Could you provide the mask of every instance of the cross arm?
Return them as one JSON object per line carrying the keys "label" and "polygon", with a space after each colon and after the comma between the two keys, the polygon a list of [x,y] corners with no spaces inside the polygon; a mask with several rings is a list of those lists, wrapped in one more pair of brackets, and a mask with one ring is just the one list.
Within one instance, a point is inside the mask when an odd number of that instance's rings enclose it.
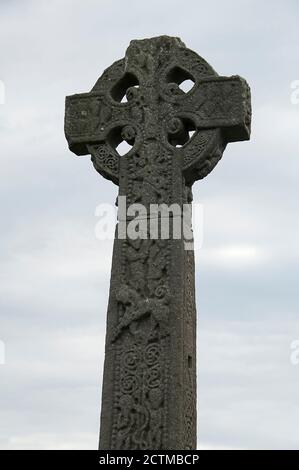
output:
{"label": "cross arm", "polygon": [[192,91],[185,96],[178,104],[177,111],[181,116],[189,114],[194,123],[197,128],[205,129],[220,128],[225,138],[226,142],[231,142],[244,140],[248,140],[250,136],[251,110],[250,91],[248,84],[244,79],[238,76],[226,77],[216,76],[199,80]]}
{"label": "cross arm", "polygon": [[96,170],[106,178],[111,180],[118,185],[119,160],[119,156],[115,149],[122,139],[132,139],[132,130],[129,125],[132,120],[131,113],[131,105],[121,106],[110,99],[102,93],[93,92],[72,95],[66,97],[65,110],[65,133],[70,150],[77,155],[84,155],[91,154],[91,158]]}
{"label": "cross arm", "polygon": [[[95,168],[101,175],[117,184],[119,175],[119,159],[117,154],[111,145],[107,142],[107,138],[113,126],[110,121],[113,121],[113,112],[110,107],[103,99],[102,94],[92,92],[88,93],[78,94],[66,97],[65,116],[65,133],[70,150],[77,155],[84,155],[91,154],[91,159]],[[118,116],[121,117],[121,112]]]}
{"label": "cross arm", "polygon": [[101,99],[100,95],[96,93],[83,93],[66,97],[65,108],[65,133],[70,150],[77,155],[85,155],[89,153],[87,145],[98,141],[101,137],[101,132],[98,128],[98,116]]}
{"label": "cross arm", "polygon": [[175,111],[171,123],[175,122],[174,131],[181,128],[188,130],[188,126],[196,130],[195,134],[184,146],[184,172],[186,181],[192,182],[198,179],[202,179],[210,173],[221,158],[224,149],[227,143],[236,141],[249,140],[250,136],[251,116],[251,108],[250,89],[246,81],[238,76],[227,77],[211,76],[207,78],[199,79],[189,93],[178,95],[175,99]]}

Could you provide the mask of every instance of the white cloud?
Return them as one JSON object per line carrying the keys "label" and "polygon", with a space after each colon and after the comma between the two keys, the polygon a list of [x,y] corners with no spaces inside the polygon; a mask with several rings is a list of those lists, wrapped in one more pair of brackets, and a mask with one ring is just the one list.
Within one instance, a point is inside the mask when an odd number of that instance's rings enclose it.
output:
{"label": "white cloud", "polygon": [[[271,449],[280,448],[297,448],[296,429],[299,416],[299,409],[296,398],[299,381],[298,368],[290,364],[290,345],[295,323],[284,316],[285,321],[283,329],[279,320],[273,321],[271,325],[263,319],[234,322],[222,320],[209,326],[211,330],[199,327],[199,440],[203,446],[227,446],[234,449],[241,448]],[[299,323],[297,322],[297,332],[299,332]],[[277,425],[281,430],[277,434]]]}
{"label": "white cloud", "polygon": [[205,250],[203,249],[201,253],[197,255],[197,262],[199,265],[202,261],[207,265],[214,265],[231,269],[229,268],[237,269],[235,268],[249,269],[264,262],[266,257],[262,250],[258,246],[242,244],[244,245],[227,245]]}
{"label": "white cloud", "polygon": [[12,437],[7,440],[0,443],[2,450],[95,450],[94,441],[94,435],[86,433],[71,433],[67,435],[58,432],[56,433],[38,433],[25,436],[19,436]]}

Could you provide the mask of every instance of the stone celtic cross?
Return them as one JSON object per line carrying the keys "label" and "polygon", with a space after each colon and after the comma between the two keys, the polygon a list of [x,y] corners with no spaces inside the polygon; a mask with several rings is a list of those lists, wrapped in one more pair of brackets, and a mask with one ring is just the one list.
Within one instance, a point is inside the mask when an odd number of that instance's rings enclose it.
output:
{"label": "stone celtic cross", "polygon": [[[240,76],[220,77],[206,61],[190,50],[177,38],[163,36],[155,38],[131,41],[125,57],[107,68],[89,93],[77,94],[66,98],[65,131],[70,150],[79,155],[90,154],[95,169],[103,176],[119,186],[119,196],[126,196],[127,207],[135,203],[143,204],[146,208],[153,204],[177,204],[181,207],[192,200],[191,188],[194,182],[208,175],[220,159],[227,143],[249,139],[251,115],[250,92],[247,83]],[[193,252],[185,249],[184,239],[142,238],[118,238],[116,229],[107,320],[106,343],[101,416],[100,449],[196,449],[196,319]],[[132,147],[125,155],[120,156],[116,148],[123,140]],[[193,87],[185,93],[181,83],[187,80],[193,81]]]}

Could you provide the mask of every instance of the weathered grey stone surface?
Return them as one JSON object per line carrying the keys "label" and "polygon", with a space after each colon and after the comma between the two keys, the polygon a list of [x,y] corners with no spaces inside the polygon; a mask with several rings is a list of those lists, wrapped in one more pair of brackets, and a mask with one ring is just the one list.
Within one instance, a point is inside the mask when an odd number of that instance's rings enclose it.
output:
{"label": "weathered grey stone surface", "polygon": [[[137,202],[146,205],[161,203],[182,205],[192,199],[191,187],[195,181],[206,176],[219,161],[228,142],[249,139],[251,115],[249,86],[238,76],[220,77],[205,60],[189,49],[177,38],[164,36],[148,39],[131,41],[124,59],[119,60],[106,70],[89,93],[66,97],[65,133],[71,150],[78,155],[90,154],[95,170],[119,186],[119,195],[127,195],[127,205]],[[196,449],[196,317],[194,283],[194,252],[184,250],[184,240],[119,239],[115,238],[107,322],[106,347],[102,402],[100,442],[100,449]],[[126,155],[120,157],[115,149],[123,139],[133,147]],[[195,84],[187,94],[178,87],[185,79],[191,79]],[[128,102],[121,102],[125,95]],[[196,131],[190,139],[191,130]]]}

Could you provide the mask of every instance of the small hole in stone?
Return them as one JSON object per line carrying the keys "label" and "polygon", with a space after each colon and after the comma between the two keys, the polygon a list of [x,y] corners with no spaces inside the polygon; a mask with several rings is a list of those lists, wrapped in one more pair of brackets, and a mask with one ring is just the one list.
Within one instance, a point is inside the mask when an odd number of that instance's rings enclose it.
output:
{"label": "small hole in stone", "polygon": [[177,148],[180,148],[184,146],[193,136],[196,131],[196,127],[194,123],[190,119],[186,118],[180,118],[181,124],[182,124],[180,128],[178,128],[178,131],[173,133],[168,132],[168,140],[170,144]]}
{"label": "small hole in stone", "polygon": [[127,126],[123,127],[121,126],[117,126],[110,131],[108,135],[108,141],[110,145],[118,154],[118,155],[122,156],[128,153],[132,148],[134,144],[135,140],[135,136],[134,129]]}
{"label": "small hole in stone", "polygon": [[187,93],[193,88],[194,84],[194,83],[191,79],[187,79],[185,80],[179,84],[179,88],[186,93]]}
{"label": "small hole in stone", "polygon": [[115,149],[120,156],[122,156],[126,154],[132,149],[132,145],[128,144],[127,142],[123,140]]}
{"label": "small hole in stone", "polygon": [[188,367],[189,369],[192,368],[192,356],[190,355],[188,355]]}
{"label": "small hole in stone", "polygon": [[167,74],[166,79],[167,83],[176,83],[182,92],[183,91],[184,93],[188,93],[193,87],[195,83],[195,80],[191,73],[187,70],[177,66],[174,66]]}
{"label": "small hole in stone", "polygon": [[110,92],[113,99],[118,102],[122,103],[126,103],[127,101],[126,93],[128,89],[129,88],[133,87],[137,87],[139,86],[139,82],[137,78],[134,74],[130,73],[125,73],[123,77],[112,87],[111,92]]}
{"label": "small hole in stone", "polygon": [[[120,102],[122,103],[126,103],[128,102],[127,95],[127,90],[126,90],[124,95]],[[133,85],[135,86],[131,87],[132,88],[139,89],[139,85]]]}

